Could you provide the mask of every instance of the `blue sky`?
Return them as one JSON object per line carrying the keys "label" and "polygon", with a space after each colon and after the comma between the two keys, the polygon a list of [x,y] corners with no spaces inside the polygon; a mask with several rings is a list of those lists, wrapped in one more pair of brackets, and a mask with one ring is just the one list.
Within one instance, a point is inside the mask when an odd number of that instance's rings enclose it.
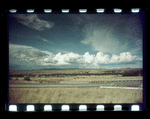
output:
{"label": "blue sky", "polygon": [[9,66],[10,70],[29,70],[33,69],[54,68],[81,68],[85,69],[116,68],[142,68],[143,56],[142,52],[143,32],[143,27],[144,19],[142,14],[8,14],[8,23],[9,49]]}

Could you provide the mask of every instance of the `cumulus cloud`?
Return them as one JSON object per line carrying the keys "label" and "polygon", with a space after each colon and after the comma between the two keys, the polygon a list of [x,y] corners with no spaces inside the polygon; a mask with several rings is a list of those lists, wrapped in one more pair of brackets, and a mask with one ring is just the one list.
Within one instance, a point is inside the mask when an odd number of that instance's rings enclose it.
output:
{"label": "cumulus cloud", "polygon": [[68,65],[72,64],[76,62],[79,57],[80,59],[80,55],[79,55],[75,53],[69,52],[71,53],[63,54],[63,55],[59,52],[60,53],[56,54],[54,58],[52,59],[57,62],[56,65]]}
{"label": "cumulus cloud", "polygon": [[90,55],[89,52],[87,52],[83,55],[83,59],[84,63],[91,63],[94,59],[94,55]]}
{"label": "cumulus cloud", "polygon": [[46,27],[48,29],[53,27],[54,25],[54,23],[49,21],[42,20],[38,18],[37,14],[15,14],[11,16],[14,16],[18,21],[19,22],[24,25],[33,29],[40,31],[45,30]]}
{"label": "cumulus cloud", "polygon": [[143,59],[141,58],[140,58],[137,56],[130,55],[132,54],[129,52],[122,52],[124,53],[120,53],[120,55],[117,55],[113,54],[110,60],[110,63],[128,63],[133,62],[140,61]]}
{"label": "cumulus cloud", "polygon": [[108,64],[110,62],[110,58],[109,55],[105,54],[101,53],[103,52],[98,52],[95,58],[95,61],[99,64]]}
{"label": "cumulus cloud", "polygon": [[124,52],[120,53],[120,55],[113,54],[111,57],[110,55],[100,52],[99,52],[95,55],[88,52],[85,52],[85,54],[81,55],[71,52],[63,54],[60,51],[59,53],[55,55],[52,53],[48,51],[42,51],[33,47],[24,45],[9,44],[9,64],[12,65],[28,65],[33,66],[31,65],[49,66],[65,66],[63,65],[72,66],[76,66],[80,68],[99,68],[102,66],[100,65],[115,64],[122,64],[120,63],[132,64],[136,63],[138,61],[142,61],[142,59],[135,55],[133,55],[129,52]]}
{"label": "cumulus cloud", "polygon": [[130,52],[125,52],[119,54],[121,55],[116,55],[114,54],[111,56],[107,54],[101,53],[103,52],[99,52],[95,55],[91,54],[88,53],[90,52],[87,52],[83,55],[75,54],[77,53],[71,53],[73,52],[64,54],[62,55],[60,52],[54,56],[53,60],[57,62],[56,64],[59,65],[71,65],[75,63],[81,66],[92,67],[98,67],[102,64],[112,64],[129,63],[135,63],[137,61],[142,61],[142,58],[140,58],[137,56],[132,55]]}
{"label": "cumulus cloud", "polygon": [[111,58],[110,63],[117,63],[119,60],[119,56],[118,56],[114,54],[113,54]]}
{"label": "cumulus cloud", "polygon": [[95,55],[90,55],[89,52],[86,52],[82,57],[81,55],[77,61],[81,63],[92,63],[94,59]]}

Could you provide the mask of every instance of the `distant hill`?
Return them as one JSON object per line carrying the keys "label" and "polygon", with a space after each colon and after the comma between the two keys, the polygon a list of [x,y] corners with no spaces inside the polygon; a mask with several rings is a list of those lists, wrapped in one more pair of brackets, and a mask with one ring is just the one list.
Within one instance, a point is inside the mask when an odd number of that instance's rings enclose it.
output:
{"label": "distant hill", "polygon": [[42,69],[39,70],[82,70],[79,68],[51,68],[47,69],[49,68],[46,68]]}
{"label": "distant hill", "polygon": [[27,75],[31,77],[35,77],[37,74],[40,78],[40,76],[52,76],[69,75],[114,75],[131,76],[142,76],[143,74],[143,70],[140,68],[124,69],[101,69],[93,70],[89,69],[91,70],[86,69],[82,70],[84,69],[74,68],[64,68],[66,69],[60,68],[53,68],[49,69],[44,69],[38,70],[18,71],[10,71],[9,74],[10,77],[14,76],[17,77],[22,77]]}

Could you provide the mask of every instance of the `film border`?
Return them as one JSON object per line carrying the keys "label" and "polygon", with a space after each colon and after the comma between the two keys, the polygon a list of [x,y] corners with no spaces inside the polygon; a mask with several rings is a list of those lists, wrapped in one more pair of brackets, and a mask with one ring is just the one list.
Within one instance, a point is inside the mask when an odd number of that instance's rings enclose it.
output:
{"label": "film border", "polygon": [[[34,108],[33,109],[35,111],[39,111],[39,110],[43,112],[44,110],[44,106],[46,105],[50,105],[51,109],[50,110],[52,111],[108,111],[106,110],[113,111],[141,111],[145,109],[145,104],[146,102],[144,100],[143,104],[93,104],[95,103],[90,104],[6,104],[5,102],[5,110],[10,111],[26,111],[26,107],[29,105]],[[73,13],[82,14],[80,13],[84,14],[87,13],[85,14],[91,13],[98,14],[105,13],[103,14],[112,13],[134,13],[139,13],[144,11],[146,9],[142,8],[135,8],[128,10],[130,9],[124,9],[116,8],[110,9],[102,8],[98,8],[93,10],[85,9],[72,10],[70,9],[61,9],[60,11],[51,9],[43,9],[43,11],[41,11],[34,9],[28,9],[24,10],[12,9],[6,10],[8,14],[9,13],[13,14],[20,13],[28,13],[30,14],[38,12],[38,13],[53,14],[61,13],[65,14],[67,13],[71,14]],[[145,85],[146,86],[145,82],[142,83],[144,83],[143,86],[144,87],[143,91],[146,91]],[[143,96],[144,99],[147,96]],[[62,106],[64,106],[64,110],[62,108]],[[67,108],[66,110],[65,109],[65,105]],[[81,105],[81,109],[79,108]],[[145,92],[144,95],[146,95]],[[68,105],[69,106],[69,110],[68,107]],[[142,77],[144,78],[146,77]],[[147,79],[143,79],[145,80]],[[32,109],[30,110],[32,111]]]}

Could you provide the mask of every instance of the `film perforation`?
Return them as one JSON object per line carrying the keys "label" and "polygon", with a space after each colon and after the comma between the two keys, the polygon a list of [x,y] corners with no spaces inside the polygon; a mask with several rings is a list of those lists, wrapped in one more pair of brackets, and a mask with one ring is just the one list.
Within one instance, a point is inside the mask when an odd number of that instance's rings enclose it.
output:
{"label": "film perforation", "polygon": [[62,111],[69,111],[70,109],[69,105],[62,105],[61,108]]}
{"label": "film perforation", "polygon": [[17,9],[10,9],[9,12],[12,13],[16,13],[17,11]]}
{"label": "film perforation", "polygon": [[97,13],[103,13],[105,10],[106,9],[96,9]]}
{"label": "film perforation", "polygon": [[27,12],[30,13],[34,13],[34,9],[27,9]]}
{"label": "film perforation", "polygon": [[105,111],[105,109],[104,105],[97,105],[96,107],[96,111]]}
{"label": "film perforation", "polygon": [[52,11],[52,9],[44,9],[44,12],[47,13],[51,13]]}
{"label": "film perforation", "polygon": [[114,10],[115,13],[121,13],[122,11],[122,9],[116,8]]}
{"label": "film perforation", "polygon": [[[43,13],[54,13],[52,12],[56,13],[57,12],[68,13],[72,12],[70,13],[74,12],[85,13],[92,12],[93,10],[93,13],[105,13],[109,12],[120,13],[127,11],[131,11],[132,13],[136,13],[141,12],[139,11],[143,9],[139,8],[133,8],[126,10],[127,9],[115,8],[110,9],[106,8],[99,8],[91,10],[87,9],[77,9],[79,10],[75,9],[77,10],[67,9],[62,9],[58,10],[52,9],[43,9]],[[9,12],[12,13],[16,13],[20,10],[14,9],[9,9]],[[34,13],[35,11],[35,9],[26,9],[26,12],[29,13]],[[40,10],[39,12],[41,12]]]}
{"label": "film perforation", "polygon": [[73,109],[73,105],[63,104],[55,105],[57,104],[53,105],[49,104],[45,105],[46,104],[36,105],[32,104],[26,105],[25,104],[21,105],[17,105],[13,104],[14,105],[9,105],[9,109],[7,109],[11,112],[33,112],[40,111],[44,112],[51,111],[139,111],[141,110],[141,106],[139,105],[134,104],[132,105],[127,106],[118,104],[116,105],[98,105],[100,104],[94,105],[89,105],[83,104],[79,105],[81,104],[76,105]]}
{"label": "film perforation", "polygon": [[114,111],[122,111],[122,106],[120,105],[114,105]]}
{"label": "film perforation", "polygon": [[82,13],[86,13],[87,11],[87,9],[79,9],[79,12]]}
{"label": "film perforation", "polygon": [[69,9],[62,9],[62,12],[65,13],[69,13]]}

